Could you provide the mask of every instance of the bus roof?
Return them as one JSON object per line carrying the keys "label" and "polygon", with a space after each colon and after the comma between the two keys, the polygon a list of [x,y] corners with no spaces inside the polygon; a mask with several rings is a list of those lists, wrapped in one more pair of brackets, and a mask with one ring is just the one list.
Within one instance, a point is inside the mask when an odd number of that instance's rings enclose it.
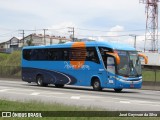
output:
{"label": "bus roof", "polygon": [[[106,47],[118,50],[130,50],[128,51],[132,50],[130,51],[136,51],[136,49],[130,46],[125,44],[117,43],[106,42],[94,41],[90,42],[86,41],[88,42],[84,42],[86,46],[91,47],[95,46]],[[72,46],[74,42],[66,42],[68,43],[59,44],[47,45],[35,46],[31,46],[23,47],[23,49],[29,49],[34,48],[32,49],[37,48],[64,48],[71,47]]]}

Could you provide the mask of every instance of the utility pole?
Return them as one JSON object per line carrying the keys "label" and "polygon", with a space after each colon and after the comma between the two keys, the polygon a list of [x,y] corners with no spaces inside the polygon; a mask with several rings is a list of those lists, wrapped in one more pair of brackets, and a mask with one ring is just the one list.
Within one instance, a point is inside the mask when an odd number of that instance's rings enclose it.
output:
{"label": "utility pole", "polygon": [[24,45],[24,33],[25,35],[24,30],[18,30],[23,32],[19,34],[22,34],[23,38],[23,47]]}
{"label": "utility pole", "polygon": [[46,45],[46,41],[45,34],[46,30],[49,30],[47,29],[43,29],[44,33],[44,45]]}
{"label": "utility pole", "polygon": [[134,47],[136,50],[136,39],[137,35],[131,34],[128,36],[134,37]]}
{"label": "utility pole", "polygon": [[70,33],[72,33],[72,40],[74,43],[74,31],[75,33],[74,27],[67,27],[72,30],[68,31]]}

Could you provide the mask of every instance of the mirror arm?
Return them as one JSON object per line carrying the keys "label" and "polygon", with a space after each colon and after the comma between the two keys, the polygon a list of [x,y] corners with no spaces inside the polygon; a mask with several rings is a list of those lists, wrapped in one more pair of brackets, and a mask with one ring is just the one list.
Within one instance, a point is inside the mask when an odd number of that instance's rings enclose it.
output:
{"label": "mirror arm", "polygon": [[116,53],[114,53],[106,52],[106,54],[113,56],[116,60],[117,65],[120,64],[120,58],[118,54]]}
{"label": "mirror arm", "polygon": [[139,53],[138,56],[143,57],[145,60],[145,64],[149,63],[148,62],[148,59],[146,55],[142,54]]}

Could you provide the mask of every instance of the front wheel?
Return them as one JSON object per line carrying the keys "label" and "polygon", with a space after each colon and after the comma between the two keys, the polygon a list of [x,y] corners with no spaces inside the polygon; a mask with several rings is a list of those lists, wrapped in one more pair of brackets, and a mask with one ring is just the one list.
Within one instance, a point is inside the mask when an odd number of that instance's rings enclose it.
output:
{"label": "front wheel", "polygon": [[122,89],[114,89],[116,93],[117,92],[118,93],[122,91]]}
{"label": "front wheel", "polygon": [[95,79],[92,84],[94,90],[97,91],[101,91],[102,90],[101,85],[99,79]]}

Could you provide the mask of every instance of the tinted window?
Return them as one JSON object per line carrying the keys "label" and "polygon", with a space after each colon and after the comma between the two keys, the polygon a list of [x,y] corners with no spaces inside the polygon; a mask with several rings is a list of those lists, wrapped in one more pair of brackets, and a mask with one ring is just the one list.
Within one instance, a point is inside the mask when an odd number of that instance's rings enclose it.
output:
{"label": "tinted window", "polygon": [[49,60],[53,60],[53,61],[58,59],[58,57],[57,50],[55,49],[49,49],[48,52],[48,56]]}
{"label": "tinted window", "polygon": [[31,54],[30,56],[31,50],[25,49],[23,51],[23,58],[27,60],[30,60],[30,58]]}
{"label": "tinted window", "polygon": [[62,55],[63,53],[62,60],[67,61],[69,61],[69,53],[70,55],[69,49],[65,49],[61,52],[63,52]]}
{"label": "tinted window", "polygon": [[70,61],[84,61],[86,58],[86,48],[84,47],[82,48],[78,47],[80,48],[76,47],[78,48],[71,48],[70,51]]}
{"label": "tinted window", "polygon": [[48,52],[49,60],[54,61],[59,61],[63,60],[63,50],[61,49],[55,49],[51,48],[53,49],[48,49]]}
{"label": "tinted window", "polygon": [[38,49],[36,54],[37,54],[36,60],[48,60],[48,49]]}
{"label": "tinted window", "polygon": [[99,47],[99,50],[101,54],[103,61],[104,64],[107,69],[107,57],[105,53],[106,52],[110,52],[114,51],[110,48],[104,47]]}
{"label": "tinted window", "polygon": [[57,61],[68,61],[69,59],[69,51],[68,47],[67,49],[56,49],[50,48],[52,49],[24,49],[23,52],[23,58],[27,60],[35,60],[37,61],[42,60]]}
{"label": "tinted window", "polygon": [[90,61],[94,62],[99,63],[99,60],[97,52],[95,47],[88,47],[87,50],[86,61]]}
{"label": "tinted window", "polygon": [[71,48],[73,49],[67,48],[60,49],[58,48],[40,49],[24,49],[23,52],[23,58],[27,60],[32,60],[37,61],[41,60],[58,61],[79,61],[83,60],[90,61],[94,62],[99,63],[99,60],[96,49],[95,47],[89,47],[87,48]]}
{"label": "tinted window", "polygon": [[110,48],[104,47],[99,47],[99,52],[100,50],[101,55],[104,55],[105,52],[110,52],[114,51]]}

